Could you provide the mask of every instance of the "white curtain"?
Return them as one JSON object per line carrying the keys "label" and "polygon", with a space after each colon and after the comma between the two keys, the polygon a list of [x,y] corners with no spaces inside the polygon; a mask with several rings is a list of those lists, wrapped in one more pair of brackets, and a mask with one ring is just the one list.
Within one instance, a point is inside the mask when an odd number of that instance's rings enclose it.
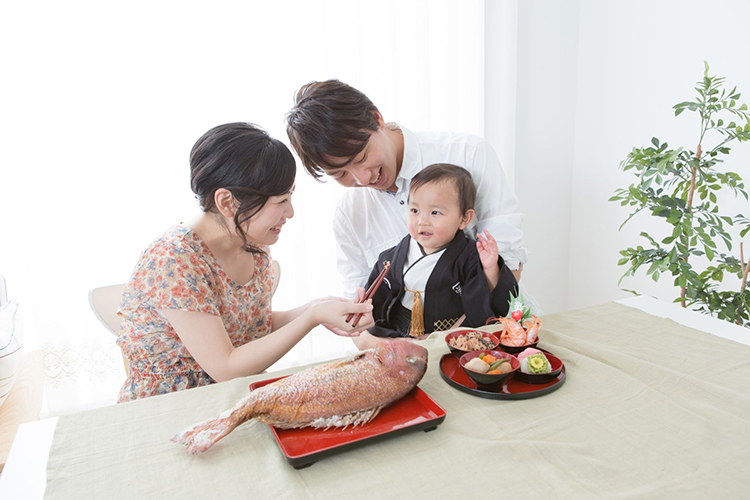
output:
{"label": "white curtain", "polygon": [[[3,50],[2,130],[3,154],[0,179],[0,273],[7,277],[9,294],[22,303],[28,348],[44,348],[47,375],[45,416],[112,403],[125,376],[114,339],[94,317],[87,302],[88,289],[126,281],[142,249],[165,229],[198,213],[189,185],[188,155],[194,141],[209,128],[229,121],[251,121],[287,143],[283,120],[298,87],[312,80],[337,78],[366,92],[388,120],[400,122],[412,129],[457,130],[484,135],[485,2],[462,0],[339,1],[303,0],[267,2],[80,2],[7,2],[1,7],[0,40]],[[274,301],[274,309],[290,308],[319,296],[340,294],[330,220],[341,188],[330,182],[321,185],[299,169],[294,203],[296,214],[271,252],[282,265],[282,281]],[[335,357],[354,349],[351,342],[319,328],[271,369]]]}

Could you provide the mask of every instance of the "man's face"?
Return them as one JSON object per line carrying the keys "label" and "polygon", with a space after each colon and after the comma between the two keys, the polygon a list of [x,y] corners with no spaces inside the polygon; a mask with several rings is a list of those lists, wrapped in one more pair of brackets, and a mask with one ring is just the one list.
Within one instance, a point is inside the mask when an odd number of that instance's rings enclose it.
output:
{"label": "man's face", "polygon": [[[372,131],[364,149],[346,166],[335,169],[326,169],[327,175],[346,187],[366,187],[396,192],[396,180],[399,168],[396,147],[382,123],[377,131]],[[347,160],[343,158],[332,158],[333,162],[342,162]]]}

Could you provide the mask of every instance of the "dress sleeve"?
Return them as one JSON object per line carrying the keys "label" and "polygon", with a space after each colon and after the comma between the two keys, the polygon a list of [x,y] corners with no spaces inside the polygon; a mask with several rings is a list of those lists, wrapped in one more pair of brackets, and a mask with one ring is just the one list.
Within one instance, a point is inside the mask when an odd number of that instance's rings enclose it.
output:
{"label": "dress sleeve", "polygon": [[467,158],[467,165],[471,166],[470,170],[477,188],[477,196],[475,205],[476,223],[474,234],[488,229],[497,242],[499,255],[502,256],[507,266],[512,270],[518,269],[519,264],[527,262],[527,251],[525,247],[522,228],[523,215],[520,210],[520,203],[507,181],[496,153],[486,141],[481,141],[474,150],[473,158]]}
{"label": "dress sleeve", "polygon": [[134,276],[134,285],[141,298],[141,304],[148,310],[170,309],[205,313],[220,316],[217,294],[216,277],[202,257],[190,248],[186,248],[164,243],[163,245],[152,247],[142,259],[140,268]]}

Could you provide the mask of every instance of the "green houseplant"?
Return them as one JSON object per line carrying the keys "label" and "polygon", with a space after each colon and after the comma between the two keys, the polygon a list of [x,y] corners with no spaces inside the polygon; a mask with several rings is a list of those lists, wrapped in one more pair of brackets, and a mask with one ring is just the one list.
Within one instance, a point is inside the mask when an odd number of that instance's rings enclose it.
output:
{"label": "green houseplant", "polygon": [[[632,171],[638,179],[627,188],[618,188],[610,199],[633,210],[622,224],[620,229],[639,212],[650,212],[651,216],[661,218],[671,231],[670,235],[658,241],[646,232],[640,232],[646,243],[620,251],[621,257],[618,264],[628,266],[620,281],[646,266],[646,273],[656,281],[665,273],[670,273],[680,291],[675,301],[700,311],[750,328],[750,288],[746,285],[750,259],[739,242],[739,257],[733,254],[737,249],[733,243],[730,228],[742,239],[750,230],[750,219],[741,214],[731,216],[721,212],[717,193],[729,191],[748,199],[742,179],[737,173],[719,170],[730,151],[730,144],[750,140],[750,113],[746,104],[737,103],[741,96],[736,87],[729,91],[724,88],[724,78],[709,75],[709,65],[705,63],[704,78],[696,84],[697,98],[674,105],[675,117],[686,111],[697,112],[700,119],[700,132],[695,150],[681,147],[671,150],[667,144],[654,137],[648,147],[634,148],[620,164],[621,170]],[[733,290],[721,289],[725,277],[736,276],[740,284]]]}

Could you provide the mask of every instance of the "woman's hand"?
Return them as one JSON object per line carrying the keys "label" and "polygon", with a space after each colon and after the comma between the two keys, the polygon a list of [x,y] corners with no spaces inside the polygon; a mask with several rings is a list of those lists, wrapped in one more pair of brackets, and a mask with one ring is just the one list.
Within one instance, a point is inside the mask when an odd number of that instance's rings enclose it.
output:
{"label": "woman's hand", "polygon": [[[357,336],[364,330],[372,326],[374,322],[372,315],[373,306],[370,299],[363,303],[356,303],[340,298],[334,298],[330,300],[318,302],[312,306],[310,312],[314,315],[315,321],[323,325],[335,334],[342,336]],[[358,314],[363,314],[357,323],[356,327],[352,326]],[[346,321],[349,315],[353,315],[350,321]]]}
{"label": "woman's hand", "polygon": [[[333,325],[324,323],[323,326],[333,333],[340,336],[355,337],[359,336],[369,328],[374,325],[374,320],[370,322],[366,322],[367,318],[364,316],[358,321],[356,326],[357,330],[355,331],[344,330]],[[354,303],[360,303],[364,297],[366,292],[365,289],[360,287],[357,291],[355,295]],[[345,298],[330,297],[326,299],[330,299],[348,302]],[[349,325],[354,321],[353,317]]]}
{"label": "woman's hand", "polygon": [[[272,330],[275,331],[299,317],[323,302],[332,301],[338,301],[349,302],[348,300],[340,297],[328,296],[314,299],[294,309],[285,311],[280,311],[274,310],[272,318],[273,324]],[[344,334],[344,332],[336,332],[326,325],[322,325],[324,326],[333,332],[340,335]],[[357,297],[355,301],[361,300],[361,296],[358,291]],[[318,325],[316,323],[313,327]]]}

